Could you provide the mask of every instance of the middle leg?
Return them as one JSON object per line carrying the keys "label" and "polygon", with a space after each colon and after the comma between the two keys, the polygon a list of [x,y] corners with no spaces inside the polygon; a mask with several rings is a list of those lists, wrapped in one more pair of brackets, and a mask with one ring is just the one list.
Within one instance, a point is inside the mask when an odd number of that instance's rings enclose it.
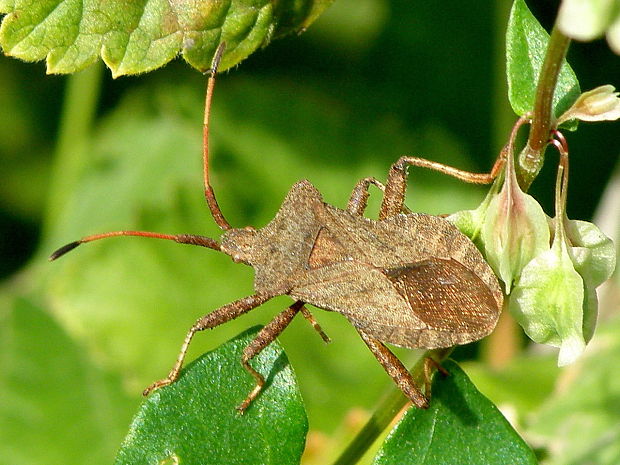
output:
{"label": "middle leg", "polygon": [[368,177],[362,179],[357,183],[352,192],[347,207],[347,211],[352,214],[358,216],[362,216],[367,206],[369,194],[368,190],[371,184],[377,186],[381,191],[385,191],[385,186],[374,177]]}
{"label": "middle leg", "polygon": [[[369,188],[371,184],[375,186],[384,193],[386,188],[385,185],[373,177],[368,177],[360,180],[356,185],[351,193],[347,207],[347,211],[352,214],[358,216],[363,216],[366,209],[369,196]],[[412,212],[403,204],[400,212],[404,214],[408,214]]]}
{"label": "middle leg", "polygon": [[257,335],[243,351],[242,356],[241,363],[244,368],[256,380],[256,385],[246,398],[237,408],[240,413],[244,412],[255,398],[259,395],[265,383],[264,376],[261,374],[250,365],[249,361],[256,356],[266,347],[276,339],[291,322],[295,316],[304,307],[304,302],[300,301],[296,301],[295,303],[277,315],[274,319],[261,329]]}

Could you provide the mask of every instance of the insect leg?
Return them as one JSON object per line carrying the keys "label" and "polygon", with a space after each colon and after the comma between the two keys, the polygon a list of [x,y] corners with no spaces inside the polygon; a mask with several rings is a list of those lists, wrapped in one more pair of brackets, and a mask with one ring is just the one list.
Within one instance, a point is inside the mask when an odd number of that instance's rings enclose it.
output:
{"label": "insect leg", "polygon": [[385,191],[385,186],[379,181],[373,177],[368,177],[362,179],[357,183],[352,192],[347,207],[347,211],[353,215],[362,216],[366,208],[369,195],[368,189],[372,183],[382,191]]}
{"label": "insect leg", "polygon": [[416,166],[434,170],[469,183],[487,184],[492,182],[500,172],[505,163],[505,154],[503,150],[495,163],[490,173],[474,173],[462,170],[446,165],[421,158],[404,156],[394,163],[390,169],[382,203],[380,209],[379,218],[384,219],[395,215],[401,212],[404,205],[407,179],[408,174],[407,170],[409,166]]}
{"label": "insect leg", "polygon": [[185,338],[176,362],[167,377],[155,382],[146,388],[143,392],[145,396],[159,388],[170,384],[177,380],[190,343],[195,333],[207,329],[213,328],[235,318],[261,305],[273,297],[275,295],[261,294],[256,294],[232,302],[217,309],[196,321],[187,334]]}
{"label": "insect leg", "polygon": [[236,409],[242,414],[258,395],[262,389],[265,383],[264,377],[250,365],[249,361],[257,355],[266,347],[277,338],[290,323],[295,316],[304,306],[304,302],[300,301],[299,300],[276,316],[272,321],[262,328],[255,338],[243,350],[241,362],[242,366],[253,376],[256,381],[256,385],[246,398]]}
{"label": "insect leg", "polygon": [[329,343],[332,341],[327,334],[323,330],[310,311],[303,305],[301,308],[301,313],[319,334],[325,343]]}
{"label": "insect leg", "polygon": [[412,376],[402,363],[383,343],[367,334],[358,328],[356,328],[364,341],[388,374],[405,395],[416,407],[425,409],[428,408],[429,404],[427,399],[417,386]]}
{"label": "insect leg", "polygon": [[[352,192],[347,207],[347,211],[353,215],[362,216],[367,206],[367,202],[369,195],[368,190],[371,184],[374,185],[383,192],[385,192],[385,185],[373,177],[362,178],[357,184]],[[407,207],[403,205],[401,212],[406,214],[411,212]]]}
{"label": "insect leg", "polygon": [[426,397],[430,403],[431,397],[431,380],[434,369],[440,372],[445,376],[449,376],[449,372],[444,368],[443,368],[439,362],[432,358],[428,356],[424,358],[423,365],[423,371]]}

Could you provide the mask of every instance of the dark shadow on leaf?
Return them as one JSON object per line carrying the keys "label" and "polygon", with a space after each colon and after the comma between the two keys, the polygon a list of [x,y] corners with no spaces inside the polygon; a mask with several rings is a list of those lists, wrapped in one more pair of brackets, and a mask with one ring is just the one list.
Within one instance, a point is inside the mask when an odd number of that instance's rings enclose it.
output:
{"label": "dark shadow on leaf", "polygon": [[268,389],[271,385],[276,375],[286,368],[287,364],[287,359],[284,353],[280,353],[280,355],[276,359],[273,364],[265,380],[265,385],[263,389]]}
{"label": "dark shadow on leaf", "polygon": [[577,99],[580,95],[580,91],[578,86],[573,86],[563,97],[558,100],[556,107],[556,114],[555,116],[559,117],[563,113],[568,110],[571,106]]}
{"label": "dark shadow on leaf", "polygon": [[[464,390],[468,388],[462,386],[462,380],[458,383],[454,376],[463,376],[458,374],[454,375],[451,372],[450,376],[445,376],[438,372],[435,376],[433,384],[433,398],[441,403],[449,410],[466,426],[476,426],[481,422],[475,412],[475,408],[470,407],[469,403],[473,398],[464,396]],[[451,361],[443,366],[450,371],[451,365],[456,363]]]}

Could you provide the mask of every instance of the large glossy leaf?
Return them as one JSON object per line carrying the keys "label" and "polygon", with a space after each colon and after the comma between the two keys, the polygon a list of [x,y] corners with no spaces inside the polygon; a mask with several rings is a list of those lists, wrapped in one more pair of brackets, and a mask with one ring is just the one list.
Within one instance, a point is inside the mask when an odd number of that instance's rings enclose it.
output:
{"label": "large glossy leaf", "polygon": [[46,60],[49,73],[69,73],[77,71],[92,63],[100,56],[116,76],[145,72],[162,66],[181,53],[187,62],[199,70],[207,70],[215,50],[221,41],[227,42],[227,49],[222,60],[222,69],[235,65],[276,36],[306,28],[334,0],[305,0],[294,2],[279,2],[272,0],[234,0],[197,2],[158,0],[127,1],[121,0],[91,1],[69,0],[5,0],[0,3],[0,13],[8,13],[0,28],[0,44],[6,54],[28,61]]}
{"label": "large glossy leaf", "polygon": [[252,366],[264,375],[267,382],[261,394],[242,415],[235,410],[254,386],[254,380],[239,363],[243,350],[258,332],[254,328],[196,360],[183,371],[178,381],[155,392],[144,402],[134,420],[116,460],[117,465],[126,464],[137,465],[141,464],[180,463],[187,465],[253,464],[272,465],[298,464],[305,444],[307,420],[303,404],[292,371],[284,354],[276,343],[272,343],[252,361]]}
{"label": "large glossy leaf", "polygon": [[[507,74],[509,89],[509,99],[514,112],[522,116],[529,112],[533,111],[539,74],[545,57],[549,36],[529,10],[524,0],[515,0],[511,12],[506,37]],[[575,74],[568,64],[564,61],[559,76],[553,99],[553,114],[557,116],[567,110],[580,94],[579,84]]]}
{"label": "large glossy leaf", "polygon": [[495,406],[483,395],[479,392],[456,363],[448,360],[443,365],[451,375],[447,377],[436,375],[432,387],[433,398],[429,409],[425,410],[410,408],[390,434],[375,459],[373,465],[431,465],[435,464],[492,465],[502,464],[521,465],[532,465],[537,463],[533,452],[514,430]]}

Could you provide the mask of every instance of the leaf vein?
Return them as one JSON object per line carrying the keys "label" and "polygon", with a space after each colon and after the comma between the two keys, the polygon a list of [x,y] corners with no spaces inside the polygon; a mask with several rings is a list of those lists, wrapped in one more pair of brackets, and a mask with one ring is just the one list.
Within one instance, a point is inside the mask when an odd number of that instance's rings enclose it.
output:
{"label": "leaf vein", "polygon": [[420,463],[423,464],[427,463],[427,460],[429,456],[429,452],[432,448],[438,415],[438,411],[439,410],[435,409],[433,414],[432,423],[429,429],[429,438],[426,449],[422,455],[422,459]]}

